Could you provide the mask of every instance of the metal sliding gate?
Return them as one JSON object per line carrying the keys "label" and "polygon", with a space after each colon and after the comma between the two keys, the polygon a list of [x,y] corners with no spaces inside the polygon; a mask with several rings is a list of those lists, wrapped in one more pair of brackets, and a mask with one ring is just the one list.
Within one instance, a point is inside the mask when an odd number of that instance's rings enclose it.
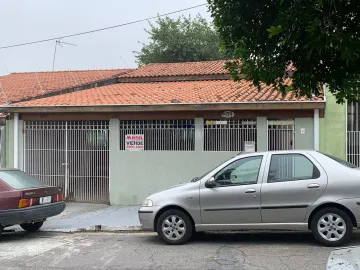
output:
{"label": "metal sliding gate", "polygon": [[47,184],[59,186],[63,187],[68,200],[84,202],[109,202],[109,121],[25,121],[24,126],[24,170]]}

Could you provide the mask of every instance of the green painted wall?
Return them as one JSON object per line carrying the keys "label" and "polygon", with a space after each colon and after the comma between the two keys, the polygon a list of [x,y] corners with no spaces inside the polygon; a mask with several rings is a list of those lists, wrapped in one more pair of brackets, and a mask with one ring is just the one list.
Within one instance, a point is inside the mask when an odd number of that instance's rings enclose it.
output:
{"label": "green painted wall", "polygon": [[346,104],[342,105],[337,104],[334,96],[328,91],[326,93],[326,102],[325,117],[320,119],[320,151],[327,154],[346,160],[346,117],[347,109]]}

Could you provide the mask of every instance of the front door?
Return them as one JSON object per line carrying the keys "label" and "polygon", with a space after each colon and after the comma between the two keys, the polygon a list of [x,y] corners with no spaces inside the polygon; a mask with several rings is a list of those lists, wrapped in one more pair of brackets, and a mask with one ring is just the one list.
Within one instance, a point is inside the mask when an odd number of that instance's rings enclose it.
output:
{"label": "front door", "polygon": [[256,223],[261,223],[260,208],[260,189],[261,185],[259,180],[263,174],[265,166],[265,157],[262,155],[254,155],[239,159],[226,166],[214,175],[216,186],[212,188],[206,188],[203,182],[200,191],[200,199],[202,222],[204,224],[233,224]]}
{"label": "front door", "polygon": [[267,161],[267,169],[265,173],[264,182],[261,188],[261,214],[263,223],[300,223],[304,222],[305,216],[308,209],[321,195],[325,190],[327,183],[327,177],[325,172],[317,161],[310,155],[306,153],[293,153],[275,154],[269,154]]}

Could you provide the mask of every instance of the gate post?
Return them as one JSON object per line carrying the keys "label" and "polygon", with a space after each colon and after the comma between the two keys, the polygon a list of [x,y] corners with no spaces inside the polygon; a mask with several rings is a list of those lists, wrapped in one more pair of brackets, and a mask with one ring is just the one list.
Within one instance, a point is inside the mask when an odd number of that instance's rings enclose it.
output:
{"label": "gate post", "polygon": [[268,126],[267,117],[257,117],[257,152],[266,151],[268,151]]}
{"label": "gate post", "polygon": [[14,168],[18,169],[16,168],[20,167],[18,166],[19,162],[19,135],[18,137],[19,131],[19,113],[15,113],[14,116],[14,128],[13,132],[14,138]]}
{"label": "gate post", "polygon": [[117,158],[117,154],[120,150],[120,120],[118,119],[110,119],[109,126],[109,196],[110,204],[114,204],[120,200],[116,197],[119,195],[115,193],[117,189],[116,185],[120,185],[119,182],[121,181],[115,181],[116,178],[119,178],[119,175],[116,175],[116,166],[117,168],[119,162],[125,162],[122,160],[118,160]]}
{"label": "gate post", "polygon": [[195,118],[195,150],[196,152],[200,152],[204,151],[204,119],[202,118]]}
{"label": "gate post", "polygon": [[25,139],[24,120],[19,120],[18,131],[18,169],[23,170],[25,170]]}
{"label": "gate post", "polygon": [[[24,166],[24,157],[23,159],[24,153],[24,132],[23,134],[24,129],[23,128],[24,122],[23,120],[19,120],[19,114],[15,112],[14,117],[14,118],[12,122],[12,138],[9,138],[9,143],[11,144],[12,142],[12,151],[10,166],[17,169],[23,170]],[[10,129],[11,125],[10,124],[9,129]],[[11,145],[10,148],[11,150]]]}
{"label": "gate post", "polygon": [[64,186],[65,192],[65,199],[68,200],[69,190],[69,169],[68,152],[68,123],[66,120],[65,125],[65,161],[63,165],[65,166],[65,181]]}

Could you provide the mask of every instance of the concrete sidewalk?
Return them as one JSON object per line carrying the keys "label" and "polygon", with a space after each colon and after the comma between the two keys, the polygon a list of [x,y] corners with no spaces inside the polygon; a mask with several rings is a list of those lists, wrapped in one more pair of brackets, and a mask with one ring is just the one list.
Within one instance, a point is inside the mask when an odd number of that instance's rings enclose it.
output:
{"label": "concrete sidewalk", "polygon": [[[99,230],[106,231],[124,231],[141,230],[137,212],[140,206],[111,206],[103,204],[73,203],[67,203],[66,208],[63,213],[57,216],[50,218],[46,221],[40,231],[72,232],[87,231],[95,231]],[[21,230],[20,226],[14,226],[7,229]]]}
{"label": "concrete sidewalk", "polygon": [[331,252],[331,253],[328,259],[326,269],[330,270],[359,270],[360,268],[360,246],[354,246],[352,247],[346,247],[338,248]]}

